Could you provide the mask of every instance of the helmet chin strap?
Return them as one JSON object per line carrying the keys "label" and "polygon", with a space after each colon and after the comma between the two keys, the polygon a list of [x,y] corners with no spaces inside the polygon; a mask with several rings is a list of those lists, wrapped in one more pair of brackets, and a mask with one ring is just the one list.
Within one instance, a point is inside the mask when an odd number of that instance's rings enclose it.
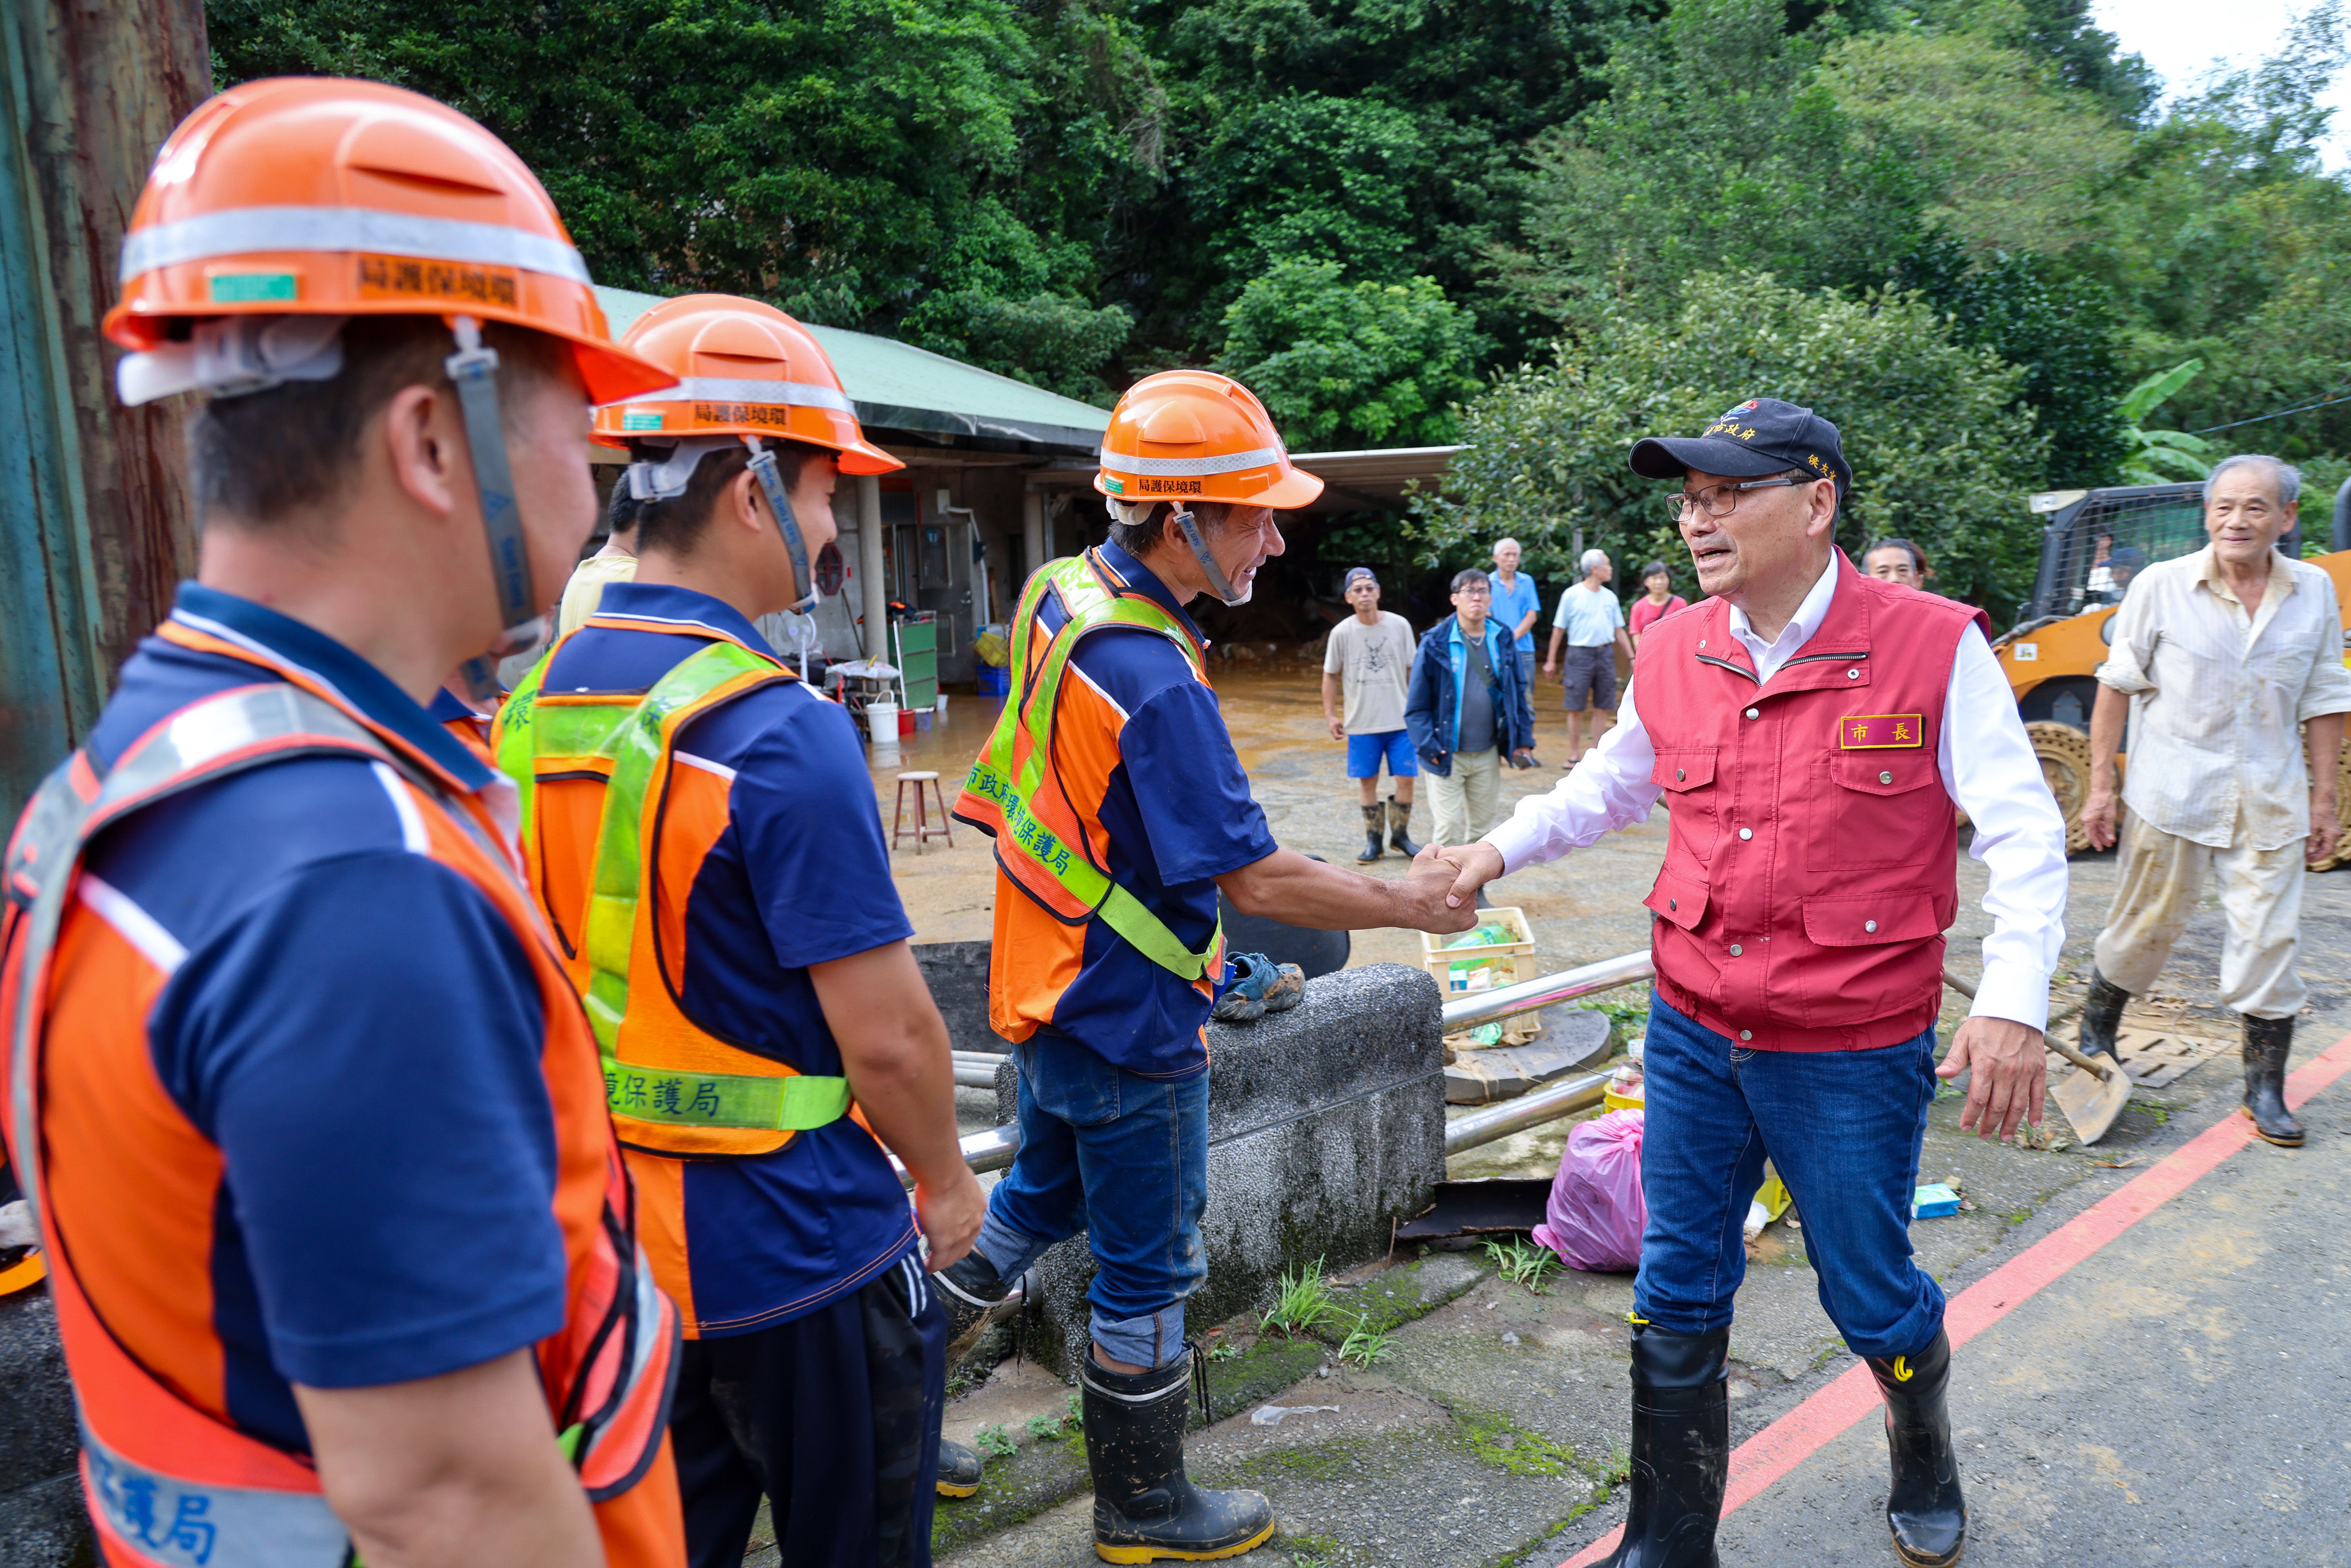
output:
{"label": "helmet chin strap", "polygon": [[794,613],[810,614],[820,601],[804,538],[782,484],[775,454],[765,449],[761,437],[747,434],[742,438],[752,455],[747,467],[756,477],[774,517],[795,574],[794,591],[800,596],[789,607]]}
{"label": "helmet chin strap", "polygon": [[1237,607],[1247,602],[1250,596],[1249,591],[1236,594],[1231,581],[1209,550],[1193,513],[1187,508],[1179,507],[1174,511],[1173,519],[1184,536],[1207,580],[1210,591],[1227,607]]}
{"label": "helmet chin strap", "polygon": [[466,662],[462,672],[477,701],[497,694],[496,662],[535,646],[545,636],[546,620],[533,595],[527,543],[521,528],[496,380],[499,361],[495,350],[483,345],[478,319],[461,314],[451,320],[458,351],[444,359],[444,370],[455,385],[468,443],[499,611],[502,633],[485,653]]}

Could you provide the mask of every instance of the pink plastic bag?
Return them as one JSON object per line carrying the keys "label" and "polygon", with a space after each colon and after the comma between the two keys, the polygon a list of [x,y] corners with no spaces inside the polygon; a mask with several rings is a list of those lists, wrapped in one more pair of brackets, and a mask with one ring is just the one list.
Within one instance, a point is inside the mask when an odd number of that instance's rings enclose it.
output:
{"label": "pink plastic bag", "polygon": [[1547,1222],[1532,1230],[1533,1240],[1555,1251],[1570,1267],[1587,1271],[1628,1271],[1637,1269],[1647,1212],[1640,1176],[1644,1113],[1640,1109],[1614,1112],[1576,1127],[1571,1134],[1547,1203]]}

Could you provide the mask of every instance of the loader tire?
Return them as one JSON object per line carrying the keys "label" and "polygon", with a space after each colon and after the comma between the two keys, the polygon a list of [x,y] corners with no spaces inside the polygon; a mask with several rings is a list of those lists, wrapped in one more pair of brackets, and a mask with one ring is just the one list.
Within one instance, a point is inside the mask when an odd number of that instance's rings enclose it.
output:
{"label": "loader tire", "polygon": [[2053,720],[2031,721],[2025,727],[2047,784],[2064,816],[2068,856],[2091,848],[2081,819],[2089,789],[2091,758],[2089,737],[2083,731]]}

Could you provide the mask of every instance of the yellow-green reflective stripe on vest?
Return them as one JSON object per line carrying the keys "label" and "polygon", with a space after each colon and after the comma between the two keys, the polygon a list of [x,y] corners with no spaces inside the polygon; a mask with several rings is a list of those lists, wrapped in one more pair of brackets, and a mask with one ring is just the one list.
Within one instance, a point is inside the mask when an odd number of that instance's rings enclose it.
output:
{"label": "yellow-green reflective stripe on vest", "polygon": [[[1201,978],[1220,955],[1221,919],[1206,946],[1196,954],[1139,900],[1030,813],[1026,803],[1044,780],[1061,676],[1079,641],[1090,632],[1118,624],[1159,632],[1176,643],[1197,674],[1206,674],[1191,638],[1160,605],[1142,595],[1121,595],[1103,584],[1082,557],[1050,562],[1032,577],[1017,612],[1009,665],[1010,691],[990,741],[967,779],[966,789],[995,804],[1004,819],[998,850],[1017,854],[1039,868],[1146,957],[1188,983]],[[1069,619],[1050,642],[1032,680],[1028,673],[1030,639],[1048,589],[1058,590]],[[1031,737],[1028,754],[1014,778],[1017,735],[1024,727]]]}
{"label": "yellow-green reflective stripe on vest", "polygon": [[745,1075],[664,1070],[621,1061],[614,1054],[629,1000],[631,952],[645,867],[642,832],[649,788],[664,758],[673,717],[741,677],[775,674],[778,667],[734,643],[712,643],[677,664],[653,685],[601,749],[611,763],[600,830],[582,948],[590,968],[585,1009],[601,1048],[609,1105],[616,1114],[677,1126],[800,1131],[830,1124],[847,1113],[851,1096],[845,1077]]}

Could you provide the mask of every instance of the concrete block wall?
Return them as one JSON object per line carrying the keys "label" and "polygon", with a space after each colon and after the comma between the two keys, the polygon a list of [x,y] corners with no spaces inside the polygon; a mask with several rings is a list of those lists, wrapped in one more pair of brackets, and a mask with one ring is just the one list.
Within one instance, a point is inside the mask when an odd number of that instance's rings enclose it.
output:
{"label": "concrete block wall", "polygon": [[[1188,1333],[1270,1304],[1281,1272],[1321,1259],[1332,1272],[1381,1256],[1390,1247],[1393,1221],[1422,1211],[1445,1171],[1445,1113],[1439,990],[1419,968],[1390,964],[1347,969],[1310,982],[1298,1008],[1244,1025],[1211,1024],[1207,1198],[1203,1228],[1208,1278],[1186,1307]],[[1087,1343],[1088,1287],[1095,1268],[1083,1233],[1051,1248],[1036,1268],[1040,1290],[1025,1320],[1026,1353],[1068,1376]],[[1013,1072],[1008,1063],[998,1075],[1000,1120],[1014,1120]]]}
{"label": "concrete block wall", "polygon": [[40,1285],[0,1300],[0,1568],[73,1568],[95,1563],[76,1469],[77,1445],[74,1411],[47,1286]]}

